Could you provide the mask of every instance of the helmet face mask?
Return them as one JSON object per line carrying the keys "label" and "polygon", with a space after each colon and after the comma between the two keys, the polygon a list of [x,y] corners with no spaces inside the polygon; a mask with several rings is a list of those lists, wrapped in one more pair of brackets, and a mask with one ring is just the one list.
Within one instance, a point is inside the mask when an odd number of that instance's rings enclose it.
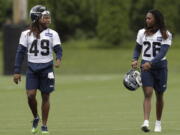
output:
{"label": "helmet face mask", "polygon": [[134,91],[141,86],[142,86],[141,77],[141,75],[139,71],[132,69],[127,73],[126,73],[123,79],[123,83],[126,88],[131,91]]}
{"label": "helmet face mask", "polygon": [[51,16],[49,11],[44,11],[42,14],[42,15],[39,22],[42,24],[46,25],[51,24]]}
{"label": "helmet face mask", "polygon": [[30,11],[30,16],[31,20],[33,23],[36,22],[44,16],[47,15],[51,16],[50,15],[50,13],[45,6],[39,5],[35,5],[37,6],[32,7]]}

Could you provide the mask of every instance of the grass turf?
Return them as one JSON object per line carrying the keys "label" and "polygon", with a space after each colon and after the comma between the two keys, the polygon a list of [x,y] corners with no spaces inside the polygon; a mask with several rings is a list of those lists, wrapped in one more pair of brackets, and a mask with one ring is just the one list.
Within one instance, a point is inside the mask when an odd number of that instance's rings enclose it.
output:
{"label": "grass turf", "polygon": [[[85,48],[81,49],[64,47],[64,54],[61,69],[56,69],[56,90],[51,97],[51,108],[48,125],[50,131],[50,135],[119,135],[138,135],[145,134],[140,131],[140,126],[143,120],[142,106],[143,96],[141,89],[139,89],[135,92],[127,91],[122,85],[122,80],[123,74],[129,70],[132,53],[132,49],[123,49],[119,48],[115,49],[89,49]],[[5,76],[1,76],[0,80],[1,84],[0,103],[1,114],[0,131],[0,135],[30,135],[30,132],[32,116],[28,107],[27,104],[24,88],[24,76],[20,85],[13,84],[11,77]],[[179,121],[180,107],[178,103],[180,92],[178,89],[179,80],[180,64],[177,60],[179,53],[179,49],[173,48],[168,52],[169,66],[169,73],[168,90],[165,96],[165,106],[163,116],[163,135],[178,135],[180,131],[179,128]],[[152,107],[150,122],[151,129],[153,129],[155,118],[155,100],[153,96]],[[38,94],[39,110],[41,101],[40,94]],[[155,135],[158,133],[150,132],[149,135]],[[1,67],[4,65],[0,62]]]}
{"label": "grass turf", "polygon": [[[132,57],[133,49],[120,49],[122,48],[114,49],[84,49],[64,48],[64,54],[62,62],[61,69],[56,70],[57,73],[66,74],[64,75],[70,74],[68,75],[75,74],[115,74],[124,73],[128,71],[131,67],[131,65],[130,67]],[[177,59],[179,55],[179,49],[170,48],[167,57],[169,64],[169,71],[172,72],[180,73],[180,64],[177,60]]]}
{"label": "grass turf", "polygon": [[[122,74],[111,74],[91,75],[86,74],[82,75],[56,75],[56,91],[51,96],[51,108],[48,125],[50,133],[50,135],[125,135],[138,135],[145,134],[140,129],[143,120],[142,105],[143,96],[141,88],[134,92],[127,91],[122,85]],[[12,77],[2,77],[0,79],[1,83],[0,106],[1,111],[0,134],[7,135],[27,135],[31,134],[30,132],[32,116],[26,102],[24,87],[24,76],[22,82],[18,85],[12,84]],[[165,95],[165,106],[163,116],[163,135],[179,135],[179,121],[180,107],[178,103],[180,92],[178,88],[178,75],[174,73],[169,73],[169,85],[167,93]],[[150,121],[151,129],[153,129],[155,118],[155,100],[153,96],[152,109]],[[40,111],[40,94],[38,94],[39,109]],[[158,133],[150,132],[149,135],[155,135]]]}

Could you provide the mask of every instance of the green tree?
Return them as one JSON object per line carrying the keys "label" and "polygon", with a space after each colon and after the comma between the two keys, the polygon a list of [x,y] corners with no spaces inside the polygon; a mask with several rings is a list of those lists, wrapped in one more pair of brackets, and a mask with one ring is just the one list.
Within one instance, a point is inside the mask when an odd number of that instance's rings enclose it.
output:
{"label": "green tree", "polygon": [[79,36],[93,36],[95,33],[95,28],[97,21],[96,13],[96,9],[95,4],[96,0],[53,0],[50,4],[51,8],[53,9],[52,11],[52,15],[56,29],[61,33],[63,33],[61,37],[63,37],[63,39],[67,39],[78,33],[81,35]]}
{"label": "green tree", "polygon": [[12,20],[12,1],[10,0],[0,0],[0,10],[1,8],[0,15],[0,28],[1,28],[4,22],[8,19]]}
{"label": "green tree", "polygon": [[155,4],[155,8],[160,10],[164,15],[167,26],[170,31],[174,33],[180,32],[180,28],[179,24],[180,18],[179,19],[180,9],[180,1],[178,0],[156,0]]}
{"label": "green tree", "polygon": [[28,0],[28,10],[30,10],[33,6],[38,5],[43,5],[47,7],[49,7],[49,2],[50,4],[51,0]]}
{"label": "green tree", "polygon": [[98,6],[99,10],[98,11],[98,22],[97,29],[98,37],[111,45],[111,44],[116,45],[118,45],[128,37],[129,33],[129,15],[128,17],[129,11],[129,4],[130,4],[128,0],[124,1],[120,0],[113,1],[115,0],[107,0],[105,1],[101,0],[100,2],[99,0]]}
{"label": "green tree", "polygon": [[131,4],[129,16],[130,16],[130,27],[132,31],[136,33],[138,29],[143,28],[145,23],[144,23],[146,12],[147,14],[148,10],[155,8],[154,7],[155,0],[131,0]]}
{"label": "green tree", "polygon": [[[50,10],[52,14],[53,27],[60,33],[61,39],[66,40],[70,38],[74,38],[78,39],[83,37],[87,38],[91,38],[96,37],[101,40],[107,43],[109,46],[114,45],[119,45],[125,40],[129,39],[132,34],[132,32],[137,34],[137,30],[144,27],[145,16],[148,10],[155,8],[160,10],[164,14],[167,25],[170,30],[175,33],[180,32],[180,24],[179,26],[180,18],[178,15],[180,14],[180,1],[178,0],[118,0],[29,0],[29,10],[33,5],[41,4],[47,6]],[[0,0],[0,5],[2,12],[0,12],[0,19],[3,21],[5,13],[5,6],[1,6],[4,4],[1,4],[5,0]]]}

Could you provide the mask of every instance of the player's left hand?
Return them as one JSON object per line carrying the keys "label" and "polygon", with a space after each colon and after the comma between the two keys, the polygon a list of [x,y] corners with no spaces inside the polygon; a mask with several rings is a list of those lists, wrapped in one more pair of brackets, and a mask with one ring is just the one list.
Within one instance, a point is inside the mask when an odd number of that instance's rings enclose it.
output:
{"label": "player's left hand", "polygon": [[142,69],[146,71],[150,69],[151,68],[151,64],[149,62],[145,62],[145,63],[141,65]]}
{"label": "player's left hand", "polygon": [[61,60],[59,59],[57,59],[55,65],[56,68],[59,68],[61,63]]}

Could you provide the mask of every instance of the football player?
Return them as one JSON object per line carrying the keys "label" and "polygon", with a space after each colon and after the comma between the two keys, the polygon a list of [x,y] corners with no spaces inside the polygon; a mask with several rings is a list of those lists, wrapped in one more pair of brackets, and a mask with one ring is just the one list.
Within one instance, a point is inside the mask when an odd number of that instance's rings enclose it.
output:
{"label": "football player", "polygon": [[139,30],[137,36],[136,43],[136,47],[135,47],[133,56],[132,65],[133,69],[138,67],[138,61],[140,54],[142,55],[141,66],[140,65],[141,69],[142,87],[144,92],[144,102],[143,106],[144,110],[144,121],[141,127],[141,128],[144,132],[148,132],[150,131],[149,124],[149,120],[151,108],[151,100],[153,92],[153,88],[155,90],[156,98],[156,119],[154,131],[156,132],[160,132],[162,131],[161,124],[161,120],[163,108],[164,104],[163,95],[167,87],[167,62],[166,55],[170,46],[171,46],[172,41],[172,37],[171,33],[167,30],[164,22],[164,18],[162,14],[159,10],[154,9],[147,12],[145,20],[145,28]]}
{"label": "football player", "polygon": [[39,5],[35,5],[30,11],[30,15],[32,22],[29,29],[22,32],[20,38],[15,60],[14,76],[13,78],[15,83],[18,84],[21,79],[21,66],[23,61],[24,55],[28,54],[27,55],[27,60],[28,66],[26,76],[26,90],[28,101],[29,106],[34,118],[32,125],[32,133],[36,133],[39,121],[40,120],[37,108],[37,102],[36,97],[37,89],[39,89],[41,93],[42,99],[42,107],[41,105],[42,113],[42,124],[41,128],[42,134],[47,134],[48,132],[47,124],[48,116],[50,105],[50,93],[54,90],[54,86],[55,80],[53,69],[53,51],[56,55],[55,67],[59,67],[61,63],[62,53],[61,41],[57,32],[47,27],[51,22],[51,18],[50,13],[45,6]]}

